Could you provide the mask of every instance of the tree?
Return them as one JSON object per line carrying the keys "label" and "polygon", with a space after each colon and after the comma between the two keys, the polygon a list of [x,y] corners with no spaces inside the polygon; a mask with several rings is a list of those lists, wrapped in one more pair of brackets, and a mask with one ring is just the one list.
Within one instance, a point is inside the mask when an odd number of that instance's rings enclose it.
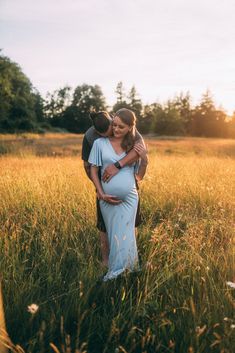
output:
{"label": "tree", "polygon": [[117,95],[117,99],[112,109],[114,113],[115,112],[122,108],[125,108],[130,109],[130,105],[128,104],[126,100],[126,96],[124,88],[123,83],[120,81],[117,85],[115,92]]}
{"label": "tree", "polygon": [[136,90],[135,86],[132,86],[132,87],[128,95],[128,103],[130,108],[135,114],[138,122],[142,115],[143,106],[141,100],[138,96],[138,94]]}
{"label": "tree", "polygon": [[125,103],[125,96],[123,82],[121,81],[119,82],[118,82],[115,92],[117,95],[117,103],[121,103],[119,104]]}
{"label": "tree", "polygon": [[174,102],[175,101],[172,101],[168,100],[164,105],[156,104],[155,108],[154,117],[152,128],[155,133],[162,135],[182,135],[184,132],[184,126],[183,121],[179,112],[176,108]]}
{"label": "tree", "polygon": [[34,93],[35,104],[34,102],[34,108],[36,116],[37,122],[39,123],[43,123],[45,122],[44,105],[44,100],[41,96],[39,92],[36,89]]}
{"label": "tree", "polygon": [[152,129],[153,122],[155,118],[155,113],[156,113],[155,109],[157,104],[155,103],[149,105],[145,105],[143,109],[143,113],[140,117],[138,121],[137,126],[138,129],[141,133],[146,134],[150,133]]}
{"label": "tree", "polygon": [[30,81],[17,64],[13,62],[6,56],[0,55],[0,129],[3,131],[15,132],[21,130],[35,130],[37,123],[37,115],[35,111],[36,98],[33,87]]}
{"label": "tree", "polygon": [[226,129],[227,131],[226,122],[226,114],[221,110],[216,109],[211,93],[208,91],[203,95],[201,101],[199,105],[195,107],[193,114],[192,123],[192,134],[196,136],[215,137],[219,137],[226,136]]}
{"label": "tree", "polygon": [[73,96],[71,106],[67,107],[63,115],[63,127],[72,132],[81,133],[85,132],[91,125],[91,121],[88,114],[92,111],[98,111],[105,110],[106,108],[105,98],[99,85],[91,85],[85,84],[76,87]]}
{"label": "tree", "polygon": [[64,114],[66,110],[71,104],[72,99],[71,94],[71,87],[67,86],[64,87],[59,89],[50,94],[50,93],[47,94],[44,108],[47,119],[48,122],[53,126],[59,127],[63,127],[63,122]]}
{"label": "tree", "polygon": [[189,134],[191,133],[192,117],[191,97],[188,91],[185,95],[182,91],[178,96],[176,96],[173,102],[175,108],[179,113],[183,123],[185,133]]}
{"label": "tree", "polygon": [[235,111],[234,111],[232,116],[230,120],[229,120],[227,124],[228,124],[228,136],[231,138],[235,138]]}
{"label": "tree", "polygon": [[142,103],[140,99],[138,96],[135,86],[133,86],[127,96],[125,95],[124,90],[123,83],[120,81],[117,85],[116,89],[117,99],[117,100],[113,107],[113,112],[117,112],[118,110],[122,108],[126,108],[131,110],[135,113],[137,120],[137,124],[139,124],[139,120],[141,117],[142,112],[143,108]]}

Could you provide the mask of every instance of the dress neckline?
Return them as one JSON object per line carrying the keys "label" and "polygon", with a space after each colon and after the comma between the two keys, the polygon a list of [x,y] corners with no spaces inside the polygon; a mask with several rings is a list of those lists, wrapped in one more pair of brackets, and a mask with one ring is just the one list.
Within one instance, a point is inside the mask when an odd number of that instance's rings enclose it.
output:
{"label": "dress neckline", "polygon": [[124,151],[120,154],[117,153],[114,148],[109,138],[107,138],[110,145],[113,151],[116,155],[120,157],[121,156],[127,152]]}

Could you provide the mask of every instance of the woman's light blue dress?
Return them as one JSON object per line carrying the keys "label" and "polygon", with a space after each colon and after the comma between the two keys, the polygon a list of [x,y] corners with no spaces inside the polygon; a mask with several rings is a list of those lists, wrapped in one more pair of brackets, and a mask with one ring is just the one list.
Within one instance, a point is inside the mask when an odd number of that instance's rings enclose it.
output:
{"label": "woman's light blue dress", "polygon": [[[138,269],[138,257],[135,233],[135,221],[138,202],[138,194],[136,189],[135,176],[135,165],[123,167],[108,183],[101,182],[103,190],[107,194],[116,196],[123,201],[117,205],[112,205],[102,200],[99,201],[101,210],[105,223],[109,241],[109,246],[110,250],[109,257],[109,268],[107,273],[102,280],[106,281],[116,277],[127,269],[132,270]],[[111,144],[109,138],[99,138],[94,143],[89,158],[89,164],[96,166],[101,167],[101,176],[107,166],[118,161],[126,155],[125,151],[120,155],[116,153]]]}

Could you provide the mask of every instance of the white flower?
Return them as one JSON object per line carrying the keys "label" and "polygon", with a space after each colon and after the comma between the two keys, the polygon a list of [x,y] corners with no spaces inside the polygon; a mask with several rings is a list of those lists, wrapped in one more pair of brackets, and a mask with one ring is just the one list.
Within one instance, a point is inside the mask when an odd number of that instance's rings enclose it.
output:
{"label": "white flower", "polygon": [[235,328],[235,324],[233,324],[229,327],[232,329],[234,329]]}
{"label": "white flower", "polygon": [[229,321],[228,317],[224,317],[223,321],[224,320],[225,321]]}
{"label": "white flower", "polygon": [[39,307],[37,304],[32,304],[28,306],[28,312],[29,312],[33,315],[34,314],[38,311]]}
{"label": "white flower", "polygon": [[230,287],[234,289],[235,289],[235,283],[230,281],[227,281],[226,284]]}

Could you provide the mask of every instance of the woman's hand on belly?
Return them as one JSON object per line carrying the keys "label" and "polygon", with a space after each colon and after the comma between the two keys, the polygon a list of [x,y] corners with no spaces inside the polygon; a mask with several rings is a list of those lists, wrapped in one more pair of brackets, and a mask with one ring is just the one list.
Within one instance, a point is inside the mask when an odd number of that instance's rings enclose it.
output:
{"label": "woman's hand on belly", "polygon": [[117,197],[113,195],[105,194],[101,194],[103,195],[99,195],[98,198],[100,200],[102,200],[108,203],[113,205],[117,205],[121,203],[123,201],[121,200]]}

